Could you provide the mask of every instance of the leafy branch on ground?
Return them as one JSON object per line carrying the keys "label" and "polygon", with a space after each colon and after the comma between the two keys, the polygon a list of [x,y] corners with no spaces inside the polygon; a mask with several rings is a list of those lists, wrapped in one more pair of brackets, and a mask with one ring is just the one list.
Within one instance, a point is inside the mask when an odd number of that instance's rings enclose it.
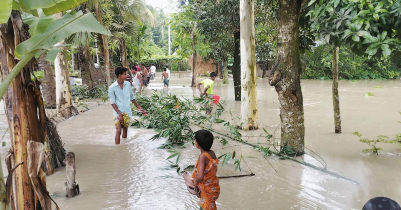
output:
{"label": "leafy branch on ground", "polygon": [[[142,116],[141,120],[137,120],[133,121],[132,125],[138,127],[155,129],[156,133],[151,139],[152,140],[163,138],[167,141],[159,148],[167,149],[171,154],[167,159],[172,168],[177,168],[177,172],[180,172],[179,162],[181,156],[180,151],[174,148],[178,146],[184,148],[189,142],[193,143],[194,135],[193,126],[197,126],[215,133],[215,139],[219,141],[223,146],[228,144],[228,138],[251,146],[265,157],[274,154],[278,155],[282,159],[293,159],[295,150],[289,146],[284,145],[278,150],[274,151],[268,146],[261,146],[259,138],[263,138],[270,142],[274,137],[264,129],[264,133],[259,135],[258,142],[257,144],[250,143],[244,140],[242,134],[238,131],[239,127],[235,116],[229,111],[231,121],[220,119],[222,113],[226,111],[222,103],[216,104],[216,109],[212,115],[205,115],[206,108],[210,101],[204,97],[196,97],[192,99],[180,98],[175,95],[163,95],[155,91],[150,97],[144,96],[137,97],[137,102],[148,112],[148,116]],[[242,170],[241,165],[243,159],[243,155],[236,155],[236,151],[234,150],[218,157],[222,162],[222,167],[227,164],[230,160],[234,161],[235,170]],[[217,124],[222,125],[223,132],[216,131],[212,127]],[[139,116],[142,114],[134,110],[134,114]],[[171,160],[175,158],[175,162]]]}

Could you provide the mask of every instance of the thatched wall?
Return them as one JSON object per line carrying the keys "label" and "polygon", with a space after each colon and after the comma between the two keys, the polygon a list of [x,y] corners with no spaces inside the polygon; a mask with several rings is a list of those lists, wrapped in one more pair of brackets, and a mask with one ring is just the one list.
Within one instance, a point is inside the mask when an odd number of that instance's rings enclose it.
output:
{"label": "thatched wall", "polygon": [[[205,75],[206,72],[212,72],[216,71],[216,65],[213,64],[213,60],[211,58],[209,61],[205,61],[200,55],[197,55],[196,69],[196,73],[199,75]],[[192,54],[188,59],[188,61],[191,67],[191,70],[193,67],[193,63]]]}

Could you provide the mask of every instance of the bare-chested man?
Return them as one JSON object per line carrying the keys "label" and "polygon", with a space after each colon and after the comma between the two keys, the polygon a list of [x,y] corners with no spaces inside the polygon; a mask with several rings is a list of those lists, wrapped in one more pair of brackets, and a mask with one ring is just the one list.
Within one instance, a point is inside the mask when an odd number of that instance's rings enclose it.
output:
{"label": "bare-chested man", "polygon": [[163,86],[168,88],[169,86],[169,76],[166,70],[168,69],[166,68],[165,68],[162,74],[162,79],[164,84],[165,85]]}

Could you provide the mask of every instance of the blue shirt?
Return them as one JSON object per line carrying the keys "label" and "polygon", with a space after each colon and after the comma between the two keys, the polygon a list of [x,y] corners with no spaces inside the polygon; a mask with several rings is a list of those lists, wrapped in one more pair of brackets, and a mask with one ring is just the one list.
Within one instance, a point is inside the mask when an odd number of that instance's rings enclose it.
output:
{"label": "blue shirt", "polygon": [[[123,88],[122,90],[117,81],[116,81],[111,85],[110,85],[108,90],[108,94],[110,101],[111,104],[115,104],[120,112],[123,114],[123,113],[127,113],[130,118],[132,115],[131,105],[131,101],[135,99],[130,83],[126,81],[124,81]],[[118,116],[118,114],[114,109],[113,112],[114,116]]]}

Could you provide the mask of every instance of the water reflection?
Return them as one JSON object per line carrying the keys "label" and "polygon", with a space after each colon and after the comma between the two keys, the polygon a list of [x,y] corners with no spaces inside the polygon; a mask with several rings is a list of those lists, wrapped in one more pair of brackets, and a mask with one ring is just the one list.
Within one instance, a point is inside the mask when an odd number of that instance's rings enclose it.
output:
{"label": "water reflection", "polygon": [[[247,173],[251,170],[256,176],[220,180],[222,190],[218,203],[218,208],[228,210],[245,209],[361,209],[365,202],[374,197],[385,196],[401,203],[401,173],[400,148],[393,145],[384,145],[382,149],[388,153],[379,156],[361,155],[360,151],[366,147],[351,133],[358,131],[371,138],[379,134],[390,136],[400,131],[400,117],[398,113],[401,104],[400,81],[359,81],[355,83],[348,81],[340,81],[340,97],[343,126],[343,134],[333,134],[333,125],[330,81],[302,81],[305,106],[306,146],[319,154],[326,162],[329,169],[361,183],[356,185],[290,161],[283,161],[273,157],[266,160],[256,151],[249,147],[231,141],[227,147],[215,142],[213,149],[219,154],[234,150],[245,156],[249,168],[243,165],[244,172],[235,172],[231,163],[219,169],[219,175]],[[54,175],[47,177],[48,190],[62,209],[187,209],[199,210],[198,199],[187,192],[181,176],[164,160],[170,155],[165,150],[157,149],[164,140],[152,141],[147,140],[153,135],[151,130],[129,128],[128,139],[117,146],[113,144],[114,129],[110,104],[96,108],[59,124],[58,128],[67,149],[76,153],[77,179],[82,194],[72,199],[65,199],[65,169],[59,169]],[[264,80],[258,80],[258,96],[260,126],[279,137],[280,131],[276,128],[280,121],[277,94]],[[214,91],[225,99],[235,116],[239,116],[240,102],[234,102],[233,86],[223,85],[218,80]],[[198,94],[196,89],[188,87],[189,79],[179,79],[170,81],[172,86],[164,92],[191,97]],[[193,163],[198,156],[198,152],[189,145],[182,153],[182,166]],[[163,90],[161,83],[151,83],[145,94],[150,94],[152,89]],[[7,126],[5,116],[0,114],[0,131],[4,132]],[[260,130],[251,132],[243,132],[244,136],[258,135],[264,131]],[[316,161],[308,156],[304,156],[305,161],[318,165]],[[9,148],[8,142],[6,147],[0,148],[2,158]],[[370,99],[363,96],[368,92],[372,92],[376,95]],[[246,138],[251,142],[257,142],[257,138]],[[225,113],[224,118],[231,117]],[[10,142],[7,135],[5,141]],[[263,138],[260,142],[267,143]],[[383,86],[379,89],[373,86]]]}

